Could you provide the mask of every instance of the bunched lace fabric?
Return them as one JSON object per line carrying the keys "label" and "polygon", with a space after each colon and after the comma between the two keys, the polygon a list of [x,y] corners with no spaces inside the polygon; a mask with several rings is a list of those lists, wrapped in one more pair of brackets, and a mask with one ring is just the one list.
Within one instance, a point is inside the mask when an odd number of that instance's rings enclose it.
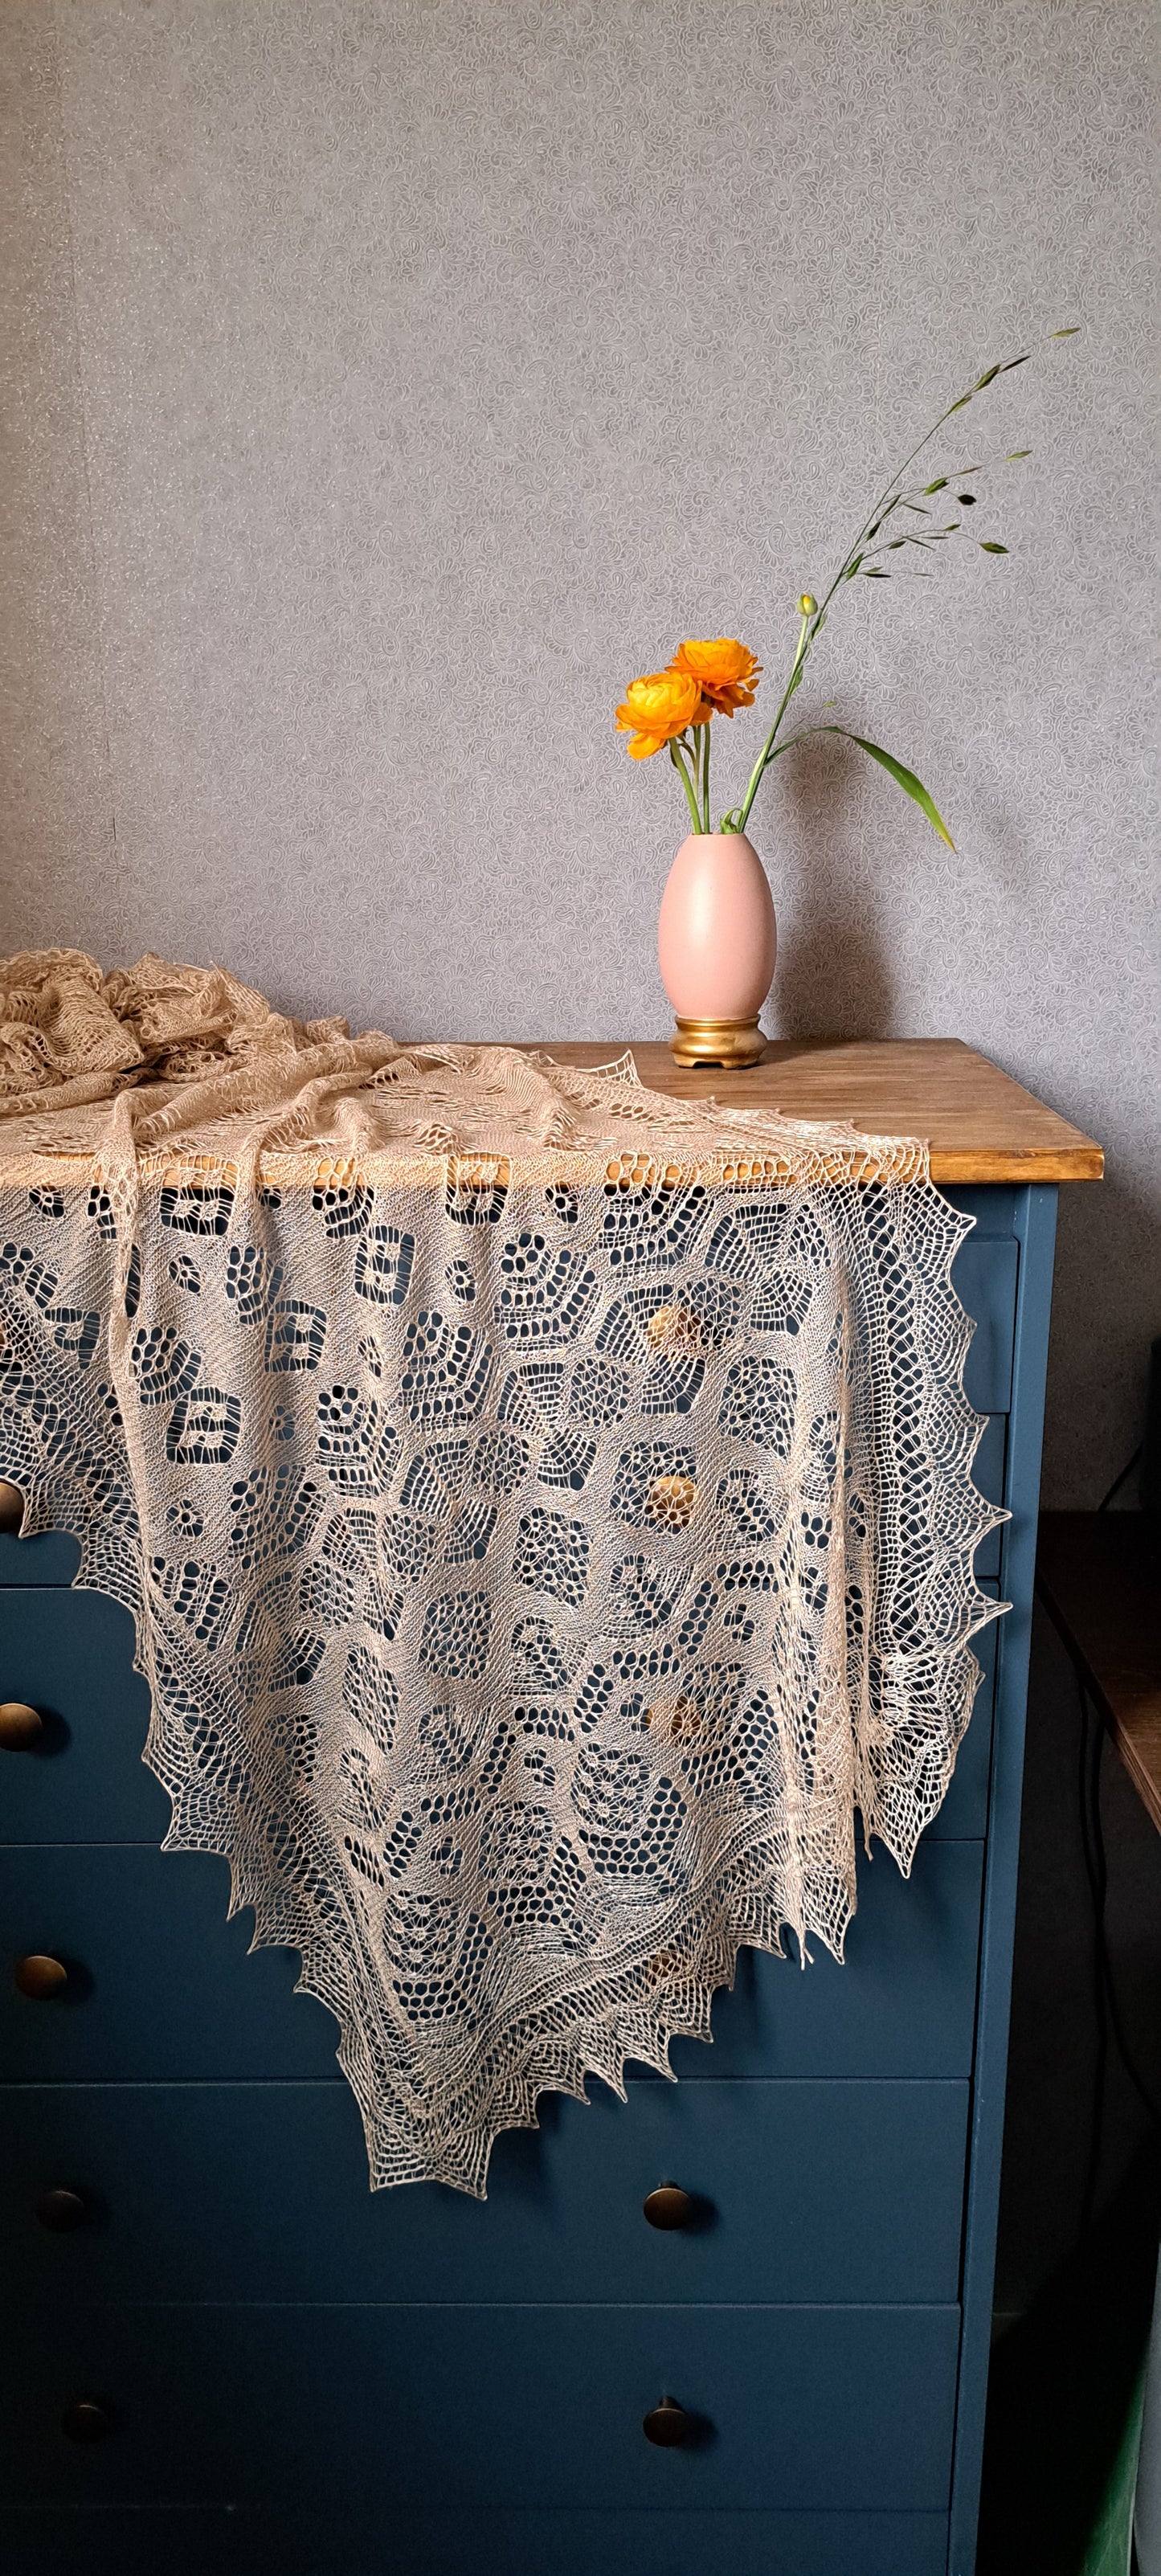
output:
{"label": "bunched lace fabric", "polygon": [[431,2178],[482,2196],[494,2136],[534,2120],[542,2090],[582,2094],[592,2072],[623,2093],[626,2060],[666,2072],[673,2035],[710,2036],[710,2003],[743,1946],[841,1949],[855,1901],[856,1815],[905,1870],[947,1787],[979,1677],[969,1639],[998,1609],[974,1582],[973,1549],[1000,1516],[970,1482],[981,1427],[961,1385],[970,1328],[949,1276],[968,1224],[931,1186],[923,1144],[677,1100],[644,1090],[630,1057],[593,1073],[508,1047],[416,1046],[282,1017],[230,975],[147,959],[114,975],[69,950],[0,964],[0,1471],[26,1490],[25,1532],[62,1527],[80,1538],[80,1581],[128,1605],[153,1706],[145,1755],[173,1804],[167,1847],[226,1855],[234,1908],[253,1907],[256,1943],[288,1944],[340,2027],[339,2061],[361,2104],[374,2187]]}

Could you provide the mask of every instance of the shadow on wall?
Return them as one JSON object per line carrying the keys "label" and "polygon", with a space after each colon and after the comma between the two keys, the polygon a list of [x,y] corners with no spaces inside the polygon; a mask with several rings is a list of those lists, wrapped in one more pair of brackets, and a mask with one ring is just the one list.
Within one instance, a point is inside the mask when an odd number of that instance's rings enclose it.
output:
{"label": "shadow on wall", "polygon": [[[1060,1196],[1042,1482],[1045,1499],[1073,1508],[1096,1508],[1103,1492],[1140,1442],[1144,1431],[1150,1343],[1161,1329],[1161,1206],[1144,1173],[1136,1180],[1115,1159],[1101,1184],[1062,1189]],[[1136,1473],[1116,1497],[1118,1510],[1136,1506],[1139,1490]],[[1067,1387],[1067,1402],[1057,1393]]]}
{"label": "shadow on wall", "polygon": [[777,840],[787,852],[786,873],[803,891],[785,936],[780,920],[778,964],[772,1004],[780,1036],[889,1039],[894,1033],[896,995],[881,914],[881,897],[861,871],[858,860],[864,757],[844,742],[806,744],[775,771],[781,797],[772,798],[765,855],[774,881],[780,872],[772,857]]}
{"label": "shadow on wall", "polygon": [[[1003,1047],[995,1050],[1005,1069],[1105,1142],[1111,1163],[1103,1183],[1064,1187],[1060,1195],[1043,1473],[1044,1501],[1060,1508],[1092,1508],[1142,1437],[1150,1341],[1161,1329],[1161,1208],[1147,1168],[1148,1130],[1144,1119],[1132,1140],[1135,1171],[1099,1116],[1094,1066],[1084,1066],[1091,1106],[1038,1078],[1034,1049],[1043,1034],[1039,1021],[1030,1027],[1031,1059],[1012,1061]],[[753,818],[756,842],[766,863],[779,913],[779,964],[765,1020],[769,1032],[789,1039],[889,1039],[901,1033],[892,908],[885,904],[878,844],[867,865],[866,789],[869,764],[852,745],[830,738],[806,744],[778,765]],[[1118,1499],[1121,1508],[1135,1504],[1138,1489],[1132,1481]],[[974,1035],[961,1025],[930,1029],[925,1034]],[[875,779],[886,799],[899,796],[889,782]]]}

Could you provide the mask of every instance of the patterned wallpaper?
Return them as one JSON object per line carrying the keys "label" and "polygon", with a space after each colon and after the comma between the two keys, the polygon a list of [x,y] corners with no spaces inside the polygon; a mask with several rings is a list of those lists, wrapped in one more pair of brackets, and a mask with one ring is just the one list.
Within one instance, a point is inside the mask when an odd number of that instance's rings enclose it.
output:
{"label": "patterned wallpaper", "polygon": [[[1065,1194],[1048,1439],[1049,1493],[1091,1504],[1133,1446],[1157,1298],[1152,858],[1139,509],[1149,467],[1144,376],[1149,274],[1148,0],[486,0],[7,0],[0,14],[4,406],[0,946],[77,942],[105,958],[218,956],[281,1003],[410,1034],[659,1036],[668,1024],[653,957],[656,907],[685,813],[669,775],[628,763],[610,728],[615,692],[687,633],[739,632],[775,673],[792,643],[796,593],[819,583],[885,469],[960,382],[1062,321],[1085,328],[1010,378],[968,446],[1033,448],[989,523],[1012,554],[948,558],[936,580],[850,588],[809,691],[917,766],[953,827],[954,858],[881,774],[837,744],[783,762],[753,818],[779,906],[782,955],[767,1024],[776,1032],[962,1034],[1106,1142],[1108,1183]],[[716,747],[721,790],[750,766],[755,714]]]}

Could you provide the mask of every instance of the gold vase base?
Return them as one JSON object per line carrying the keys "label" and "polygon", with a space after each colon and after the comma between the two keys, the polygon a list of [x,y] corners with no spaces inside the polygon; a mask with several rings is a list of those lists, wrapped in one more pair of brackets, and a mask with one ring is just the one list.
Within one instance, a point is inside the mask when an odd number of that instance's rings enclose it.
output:
{"label": "gold vase base", "polygon": [[755,1017],[747,1020],[721,1019],[678,1019],[669,1043],[674,1060],[682,1066],[719,1066],[726,1069],[744,1068],[760,1061],[767,1043]]}

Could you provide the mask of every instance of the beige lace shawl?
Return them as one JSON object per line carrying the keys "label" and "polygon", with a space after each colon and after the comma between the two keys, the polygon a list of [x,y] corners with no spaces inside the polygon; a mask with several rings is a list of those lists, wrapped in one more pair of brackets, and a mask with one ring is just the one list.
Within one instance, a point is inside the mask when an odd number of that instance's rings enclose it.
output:
{"label": "beige lace shawl", "polygon": [[0,1470],[27,1490],[26,1531],[63,1526],[81,1539],[80,1577],[130,1606],[153,1707],[145,1755],[173,1801],[167,1847],[224,1853],[259,1940],[298,1948],[304,1986],[331,2009],[366,2127],[373,2185],[433,2177],[481,2195],[496,2132],[533,2122],[542,2089],[581,2093],[592,2071],[621,2091],[627,2058],[664,2070],[672,2034],[709,2035],[710,2003],[744,1944],[841,1947],[855,1897],[855,1810],[905,1869],[946,1788],[979,1675],[967,1640],[995,1611],[971,1572],[974,1546],[997,1517],[970,1483],[980,1424],[961,1391],[970,1328],[949,1281],[967,1223],[931,1187],[923,1146],[651,1095],[629,1059],[586,1073],[504,1047],[421,1046],[280,1017],[234,978],[153,959],[111,976],[74,951],[0,965]]}

